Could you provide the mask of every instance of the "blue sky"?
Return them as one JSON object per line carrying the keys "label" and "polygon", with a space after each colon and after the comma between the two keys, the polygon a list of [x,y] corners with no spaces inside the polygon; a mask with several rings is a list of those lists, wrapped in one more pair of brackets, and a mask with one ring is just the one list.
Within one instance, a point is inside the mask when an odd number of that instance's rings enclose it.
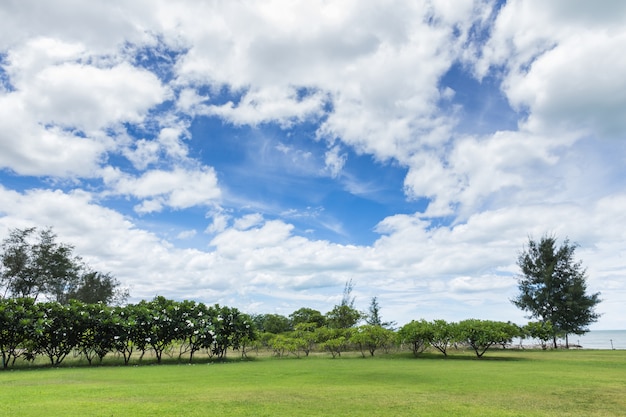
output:
{"label": "blue sky", "polygon": [[580,244],[577,254],[588,269],[590,291],[603,293],[597,329],[626,329],[622,305],[626,297],[626,220],[625,159],[626,59],[619,53],[626,45],[626,7],[620,2],[603,1],[591,8],[583,1],[437,1],[415,4],[399,1],[212,2],[94,1],[84,6],[61,0],[51,2],[26,1],[0,5],[0,238],[16,227],[49,226],[94,267],[115,275],[130,291],[133,301],[158,295],[230,305],[251,313],[288,313],[305,306],[328,312],[340,299],[345,282],[352,279],[358,308],[366,309],[372,297],[377,296],[385,319],[403,323],[415,319],[501,319],[524,323],[527,318],[508,301],[516,294],[517,255],[529,237],[552,233]]}

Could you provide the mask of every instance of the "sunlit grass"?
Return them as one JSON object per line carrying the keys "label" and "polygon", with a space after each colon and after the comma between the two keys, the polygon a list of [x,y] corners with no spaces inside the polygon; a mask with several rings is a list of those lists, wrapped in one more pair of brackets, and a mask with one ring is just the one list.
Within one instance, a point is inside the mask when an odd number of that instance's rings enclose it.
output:
{"label": "sunlit grass", "polygon": [[409,354],[382,355],[364,359],[355,354],[336,359],[323,355],[301,359],[262,357],[244,362],[234,358],[224,363],[209,363],[129,366],[38,368],[0,372],[0,415],[17,416],[311,416],[619,416],[626,410],[626,351],[494,351],[480,361],[465,353],[454,353],[447,359],[432,353],[416,360]]}

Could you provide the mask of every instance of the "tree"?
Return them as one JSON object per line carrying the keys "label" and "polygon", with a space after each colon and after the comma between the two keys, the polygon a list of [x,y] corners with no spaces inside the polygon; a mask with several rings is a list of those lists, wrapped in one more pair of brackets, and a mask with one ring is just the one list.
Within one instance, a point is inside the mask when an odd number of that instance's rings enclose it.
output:
{"label": "tree", "polygon": [[552,324],[548,321],[546,322],[530,322],[523,327],[524,334],[530,337],[539,341],[543,350],[547,350],[547,341],[551,339],[554,332]]}
{"label": "tree", "polygon": [[350,341],[358,347],[363,357],[365,357],[365,351],[369,352],[371,356],[374,356],[376,350],[380,348],[388,348],[394,335],[394,332],[379,325],[366,324],[358,327],[353,330],[350,336]]}
{"label": "tree", "polygon": [[349,345],[350,329],[346,328],[332,328],[323,327],[316,329],[316,339],[321,349],[328,350],[334,358],[341,356],[341,352],[345,351]]}
{"label": "tree", "polygon": [[537,318],[544,322],[551,322],[553,329],[552,337],[554,349],[557,347],[557,335],[565,335],[567,344],[567,334],[583,334],[588,331],[587,326],[599,319],[599,314],[595,313],[594,308],[600,301],[599,297],[600,293],[587,295],[586,272],[581,262],[575,262],[574,255],[577,245],[571,244],[567,238],[559,248],[554,236],[543,236],[539,242],[529,238],[528,247],[519,255],[517,263],[521,270],[521,274],[518,278],[519,295],[511,301],[518,307],[530,313],[529,318]]}
{"label": "tree", "polygon": [[380,313],[380,307],[378,303],[377,297],[372,297],[368,313],[365,318],[367,324],[371,325],[384,327],[389,328],[395,325],[395,322],[383,322]]}
{"label": "tree", "polygon": [[321,327],[326,325],[326,320],[324,316],[320,311],[314,309],[308,308],[303,307],[295,311],[288,316],[294,328],[296,328],[298,324],[309,323],[314,323],[316,327]]}
{"label": "tree", "polygon": [[3,368],[7,368],[15,363],[16,359],[24,354],[24,348],[27,342],[33,326],[34,316],[35,312],[34,301],[32,298],[19,298],[17,299],[0,299],[0,352],[2,355],[2,364]]}
{"label": "tree", "polygon": [[211,317],[209,316],[207,307],[202,303],[198,303],[194,301],[184,300],[174,310],[175,315],[174,320],[178,323],[179,329],[177,332],[178,338],[181,342],[179,348],[179,360],[184,353],[189,353],[189,361],[193,361],[193,355],[198,351],[202,349],[210,349],[213,343],[213,337],[215,333],[212,326]]}
{"label": "tree", "polygon": [[57,301],[65,301],[64,294],[76,284],[82,265],[80,258],[73,255],[73,247],[65,244],[56,242],[56,234],[49,228],[38,231],[35,227],[26,229],[15,229],[10,232],[9,237],[4,240],[1,246],[2,250],[0,257],[2,267],[1,282],[4,287],[4,296],[10,295],[17,298],[24,297],[31,297],[36,300],[42,293]]}
{"label": "tree", "polygon": [[456,336],[457,332],[457,323],[449,323],[444,320],[440,319],[430,323],[430,329],[427,334],[428,336],[428,343],[442,353],[447,358],[447,349]]}
{"label": "tree", "polygon": [[103,303],[107,305],[119,305],[124,303],[129,296],[128,290],[120,288],[120,282],[108,273],[103,273],[94,271],[90,271],[83,274],[77,283],[76,287],[69,291],[66,298],[73,299],[89,304]]}
{"label": "tree", "polygon": [[519,335],[519,329],[514,324],[487,320],[469,319],[462,321],[457,324],[457,340],[467,343],[475,352],[477,357],[481,358],[488,349],[495,344],[503,344],[510,343],[514,337]]}
{"label": "tree", "polygon": [[350,296],[353,289],[352,280],[346,282],[341,303],[335,306],[331,311],[327,313],[326,318],[329,327],[337,329],[346,329],[355,326],[362,317],[362,314],[354,308],[355,298]]}
{"label": "tree", "polygon": [[261,332],[266,332],[270,333],[277,334],[283,333],[292,330],[292,325],[290,319],[284,316],[277,314],[261,314],[253,317],[253,321],[255,325],[257,330]]}
{"label": "tree", "polygon": [[57,242],[57,237],[50,227],[39,231],[37,228],[13,229],[0,246],[0,286],[3,290],[3,296],[15,298],[30,297],[36,300],[41,296],[67,305],[72,298],[87,303],[122,304],[128,297],[128,291],[120,288],[120,284],[112,275],[93,271],[84,263],[80,257],[75,255],[73,246]]}
{"label": "tree", "polygon": [[308,356],[310,352],[313,348],[315,344],[316,340],[316,335],[315,331],[320,327],[315,324],[317,323],[309,322],[299,323],[296,325],[292,336],[298,340],[300,345],[306,356]]}
{"label": "tree", "polygon": [[414,320],[406,324],[398,331],[397,336],[400,343],[410,343],[413,354],[417,356],[425,350],[428,345],[428,341],[431,337],[432,331],[432,325],[423,319],[419,321]]}
{"label": "tree", "polygon": [[70,303],[76,306],[75,313],[79,316],[83,329],[77,348],[86,359],[91,366],[93,359],[97,357],[101,363],[104,357],[110,352],[114,350],[114,340],[117,328],[112,320],[113,312],[111,308],[103,304],[85,304],[73,299]]}
{"label": "tree", "polygon": [[85,328],[85,322],[79,312],[83,308],[82,303],[75,302],[68,305],[63,305],[57,302],[47,302],[35,304],[35,315],[32,329],[32,333],[29,338],[31,343],[29,356],[32,357],[38,353],[47,356],[52,366],[58,366],[79,344]]}
{"label": "tree", "polygon": [[243,348],[242,355],[245,355],[245,348],[246,344],[254,340],[256,335],[255,334],[252,319],[246,314],[241,313],[237,308],[231,308],[216,304],[212,307],[209,307],[208,312],[215,320],[213,324],[215,333],[214,339],[212,347],[212,352],[220,358],[225,358],[228,349],[238,349]]}

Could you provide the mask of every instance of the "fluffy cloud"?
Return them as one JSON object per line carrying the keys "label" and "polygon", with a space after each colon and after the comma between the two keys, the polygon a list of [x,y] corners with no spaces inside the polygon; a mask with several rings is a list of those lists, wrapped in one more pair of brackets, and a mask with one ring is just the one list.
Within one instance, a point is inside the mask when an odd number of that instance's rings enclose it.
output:
{"label": "fluffy cloud", "polygon": [[527,109],[529,114],[528,127],[536,131],[548,131],[579,130],[614,138],[624,127],[619,110],[626,102],[623,74],[626,60],[619,52],[626,44],[623,22],[626,18],[626,8],[622,2],[605,2],[602,7],[592,7],[585,1],[556,1],[549,4],[537,1],[509,1],[497,17],[491,37],[475,67],[482,76],[491,68],[504,66],[507,72],[502,88],[512,104],[518,108]]}
{"label": "fluffy cloud", "polygon": [[157,170],[148,171],[138,177],[128,176],[111,169],[106,176],[106,180],[112,190],[112,194],[127,195],[142,200],[142,204],[136,207],[136,211],[143,213],[160,211],[164,205],[176,209],[183,209],[198,205],[209,206],[218,201],[221,195],[215,171],[211,168],[205,168],[198,170],[185,170],[178,167],[171,171]]}
{"label": "fluffy cloud", "polygon": [[48,38],[37,38],[26,43],[23,47],[12,50],[7,56],[5,69],[12,89],[0,96],[0,111],[5,117],[0,118],[0,146],[3,150],[0,165],[21,174],[57,176],[61,177],[78,176],[89,177],[94,176],[107,151],[115,149],[115,140],[104,131],[125,122],[138,123],[143,120],[148,110],[168,97],[168,91],[153,74],[124,63],[101,67],[79,62],[88,57],[83,44],[70,43]]}
{"label": "fluffy cloud", "polygon": [[[589,270],[591,290],[604,290],[602,308],[613,327],[625,327],[620,301],[625,297],[622,256],[626,255],[623,180],[625,147],[619,143],[625,129],[624,26],[626,7],[622,2],[511,0],[497,9],[492,1],[368,2],[282,1],[212,3],[156,1],[33,2],[28,0],[0,5],[0,167],[19,175],[54,176],[72,180],[65,190],[12,190],[0,185],[0,223],[4,234],[8,228],[50,224],[94,266],[114,273],[138,299],[160,294],[251,306],[264,312],[280,304],[287,314],[305,302],[323,311],[329,308],[346,280],[355,278],[359,300],[378,294],[391,319],[468,317],[468,311],[485,318],[524,319],[508,302],[515,289],[515,256],[529,233],[536,237],[548,231],[581,243],[580,254]],[[296,211],[278,210],[283,220],[260,214],[242,215],[221,206],[222,192],[215,168],[203,165],[190,150],[193,119],[206,116],[261,130],[269,122],[288,130],[312,123],[325,166],[307,149],[258,133],[247,152],[281,142],[245,169],[273,166],[273,181],[287,175],[318,176],[324,172],[343,180],[348,148],[383,163],[390,161],[407,171],[404,187],[407,198],[430,201],[426,212],[390,215],[376,226],[381,236],[368,246],[345,245],[298,236],[295,226],[284,220]],[[516,129],[474,135],[457,129],[458,94],[441,81],[453,64],[473,73],[478,80],[492,78],[520,123]],[[129,198],[139,214],[202,206],[209,212],[202,228],[211,236],[196,236],[188,224],[167,234],[200,242],[198,249],[180,249],[155,232],[140,229],[131,217],[106,207],[108,196]],[[238,204],[246,198],[229,195]]]}

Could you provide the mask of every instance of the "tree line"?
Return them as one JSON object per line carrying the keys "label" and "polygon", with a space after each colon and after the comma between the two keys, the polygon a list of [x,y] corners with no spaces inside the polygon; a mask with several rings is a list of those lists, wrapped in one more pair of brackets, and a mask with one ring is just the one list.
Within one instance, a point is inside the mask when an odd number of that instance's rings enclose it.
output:
{"label": "tree line", "polygon": [[18,358],[33,362],[38,356],[46,357],[52,366],[60,365],[68,355],[76,353],[83,357],[91,364],[95,360],[100,363],[106,355],[112,353],[119,355],[127,365],[133,354],[138,352],[140,360],[148,352],[152,352],[160,364],[164,353],[171,354],[171,350],[175,345],[179,359],[186,355],[190,362],[196,352],[203,350],[219,358],[224,358],[228,350],[240,348],[254,339],[254,328],[249,316],[234,308],[217,305],[209,306],[192,301],[177,302],[158,295],[152,300],[121,306],[109,306],[102,304],[88,304],[73,300],[65,305],[55,301],[35,303],[34,298],[0,299],[0,348],[4,369],[12,366]]}
{"label": "tree line", "polygon": [[201,350],[222,359],[230,349],[267,348],[280,356],[287,354],[307,355],[314,349],[329,352],[334,358],[347,350],[358,350],[364,355],[408,345],[415,355],[430,347],[446,356],[448,347],[458,345],[472,349],[479,358],[494,345],[506,346],[515,338],[534,338],[545,348],[551,338],[556,349],[557,338],[572,334],[581,334],[587,331],[586,327],[600,316],[593,309],[599,302],[599,293],[588,295],[586,289],[586,272],[573,257],[576,246],[566,241],[557,249],[555,237],[545,236],[537,242],[529,238],[528,247],[518,256],[518,265],[523,273],[518,276],[519,294],[512,302],[538,320],[522,326],[496,321],[470,319],[457,322],[414,320],[398,329],[393,329],[395,323],[382,321],[377,298],[373,297],[367,313],[355,309],[352,280],[346,283],[341,302],[326,314],[307,308],[298,309],[288,317],[275,314],[247,315],[232,308],[186,301],[179,302],[161,297],[135,304],[120,305],[129,295],[113,276],[94,271],[73,254],[73,247],[56,242],[56,236],[51,229],[13,229],[0,247],[0,288],[4,289],[0,303],[0,347],[4,367],[8,367],[18,359],[33,360],[38,356],[46,356],[52,365],[58,365],[72,352],[84,356],[90,364],[97,358],[100,362],[109,352],[121,355],[127,365],[135,352],[142,359],[146,352],[153,352],[158,362],[176,346],[179,359],[186,355],[192,360],[195,353]]}
{"label": "tree line", "polygon": [[334,358],[349,350],[359,350],[363,356],[374,355],[376,351],[409,348],[416,356],[430,346],[446,355],[450,345],[472,348],[479,358],[493,345],[507,346],[515,337],[533,337],[545,341],[551,337],[551,328],[535,323],[521,328],[511,323],[474,319],[451,323],[441,320],[431,321],[413,321],[396,330],[377,324],[370,324],[342,326],[332,311],[324,315],[315,309],[301,308],[287,317],[272,314],[251,316],[231,307],[216,305],[209,306],[193,301],[175,301],[158,295],[153,300],[120,306],[108,306],[101,303],[89,304],[74,300],[64,305],[55,301],[37,302],[32,298],[7,298],[0,300],[0,350],[4,369],[13,366],[18,358],[32,362],[38,357],[45,357],[51,366],[59,366],[70,354],[82,356],[90,364],[100,363],[106,355],[113,354],[122,358],[127,365],[133,355],[141,360],[146,353],[151,353],[159,364],[165,355],[192,362],[197,351],[222,360],[229,351],[238,349],[244,357],[251,349],[268,348],[277,356],[291,355],[300,356],[315,351],[328,352]]}

